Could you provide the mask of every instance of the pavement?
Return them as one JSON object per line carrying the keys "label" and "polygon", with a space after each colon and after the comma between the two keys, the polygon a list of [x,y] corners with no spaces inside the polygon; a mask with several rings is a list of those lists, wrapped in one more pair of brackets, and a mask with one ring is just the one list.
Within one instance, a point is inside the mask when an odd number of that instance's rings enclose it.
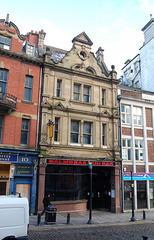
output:
{"label": "pavement", "polygon": [[58,228],[86,227],[99,226],[119,225],[120,224],[132,224],[149,222],[154,223],[154,210],[143,210],[146,212],[140,211],[135,211],[134,214],[134,221],[132,221],[132,211],[117,214],[109,212],[102,210],[93,210],[92,213],[91,220],[92,224],[88,224],[89,218],[89,210],[84,213],[78,213],[70,212],[70,221],[68,221],[68,213],[58,212],[56,214],[56,221],[53,223],[45,223],[45,218],[44,214],[41,218],[40,224],[38,224],[38,219],[37,215],[33,215],[29,217],[29,226],[30,230],[36,230]]}

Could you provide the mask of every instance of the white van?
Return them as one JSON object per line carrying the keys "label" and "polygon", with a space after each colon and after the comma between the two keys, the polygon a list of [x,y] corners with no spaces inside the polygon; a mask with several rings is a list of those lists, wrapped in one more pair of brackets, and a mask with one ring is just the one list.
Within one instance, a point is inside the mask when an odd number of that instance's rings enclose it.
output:
{"label": "white van", "polygon": [[29,209],[28,200],[27,198],[14,195],[4,196],[0,195],[0,240],[17,239],[28,239],[29,229]]}

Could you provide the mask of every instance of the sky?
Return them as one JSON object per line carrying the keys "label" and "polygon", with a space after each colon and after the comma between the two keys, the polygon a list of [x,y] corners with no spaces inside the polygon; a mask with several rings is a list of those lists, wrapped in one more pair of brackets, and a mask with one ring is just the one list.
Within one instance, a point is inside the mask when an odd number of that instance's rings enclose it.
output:
{"label": "sky", "polygon": [[6,15],[9,14],[9,21],[13,22],[18,28],[21,34],[25,34],[31,30],[38,31],[42,29],[46,32],[45,44],[48,45],[70,51],[72,44],[72,39],[84,31],[86,33],[93,43],[91,51],[95,53],[100,46],[104,51],[104,60],[109,70],[111,70],[111,65],[115,65],[115,69],[117,72],[119,78],[122,74],[121,70],[124,66],[127,59],[132,59],[139,53],[139,49],[142,47],[144,40],[144,36],[141,30],[150,19],[150,14],[153,14],[154,19],[154,0],[57,0],[59,1],[53,0],[28,0],[24,1],[18,0],[8,0],[5,2],[0,0],[0,19],[6,19]]}

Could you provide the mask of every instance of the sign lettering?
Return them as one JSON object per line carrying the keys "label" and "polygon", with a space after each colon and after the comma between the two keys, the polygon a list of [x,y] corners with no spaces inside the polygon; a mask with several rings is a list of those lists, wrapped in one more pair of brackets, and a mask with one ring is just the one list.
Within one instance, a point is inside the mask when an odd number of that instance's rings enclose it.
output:
{"label": "sign lettering", "polygon": [[[88,163],[89,161],[85,161],[69,160],[59,160],[47,159],[47,163],[51,164],[66,165],[77,165],[84,166],[88,165]],[[114,162],[108,162],[94,161],[90,161],[91,162],[93,166],[114,166]]]}

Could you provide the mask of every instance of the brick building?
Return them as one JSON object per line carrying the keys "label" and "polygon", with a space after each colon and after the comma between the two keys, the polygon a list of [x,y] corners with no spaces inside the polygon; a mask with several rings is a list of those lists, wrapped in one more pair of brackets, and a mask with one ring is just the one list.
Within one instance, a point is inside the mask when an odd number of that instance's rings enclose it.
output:
{"label": "brick building", "polygon": [[154,20],[150,14],[150,20],[142,29],[144,36],[144,41],[143,45],[140,49],[140,53],[136,55],[133,59],[129,59],[125,62],[125,66],[122,68],[123,74],[120,86],[118,86],[119,91],[121,122],[121,130],[120,134],[121,138],[121,144],[123,163],[123,177],[124,183],[123,200],[123,209],[126,210],[131,208],[131,187],[130,183],[131,179],[130,172],[132,171],[135,182],[134,186],[135,200],[135,209],[154,208],[154,160],[153,156],[154,124],[153,114],[154,106],[154,80],[153,82],[154,74]]}
{"label": "brick building", "polygon": [[116,77],[116,73],[114,67],[109,71],[105,64],[104,60],[103,49],[99,48],[95,56],[91,51],[92,42],[84,31],[72,40],[73,45],[71,51],[67,51],[48,46],[44,46],[44,70],[42,88],[42,95],[41,112],[42,120],[41,125],[40,150],[39,177],[38,202],[38,209],[42,210],[42,199],[47,192],[52,195],[52,204],[57,207],[59,211],[85,211],[87,208],[87,200],[89,205],[89,186],[90,178],[88,164],[91,161],[93,165],[93,208],[104,208],[117,213],[121,211],[120,200],[121,162],[119,154],[118,139],[118,121],[119,119],[117,101],[117,85],[119,82]]}
{"label": "brick building", "polygon": [[42,44],[38,41],[39,37],[38,33],[31,32],[26,35],[21,35],[18,28],[14,23],[9,21],[9,16],[5,19],[0,19],[0,194],[3,195],[19,192],[24,196],[28,197],[30,206],[30,213],[35,213],[36,190],[36,186],[38,155],[37,147],[38,143],[39,110],[40,92],[41,68],[41,61],[38,57],[38,44]]}
{"label": "brick building", "polygon": [[[126,86],[118,86],[118,96],[121,115],[121,144],[123,164],[122,168],[123,170],[123,209],[128,210],[132,209],[132,195],[131,180],[135,181],[134,182],[134,198],[135,210],[140,209],[150,209],[154,208],[154,94],[151,92],[143,91],[139,89],[133,88]],[[131,176],[131,171],[132,173],[132,179]]]}

